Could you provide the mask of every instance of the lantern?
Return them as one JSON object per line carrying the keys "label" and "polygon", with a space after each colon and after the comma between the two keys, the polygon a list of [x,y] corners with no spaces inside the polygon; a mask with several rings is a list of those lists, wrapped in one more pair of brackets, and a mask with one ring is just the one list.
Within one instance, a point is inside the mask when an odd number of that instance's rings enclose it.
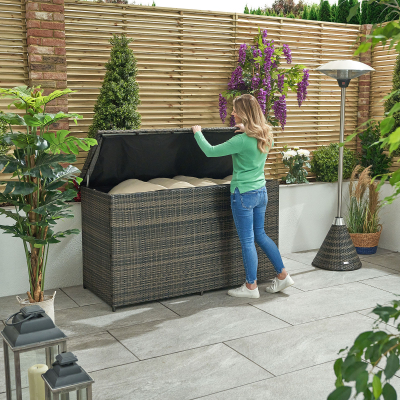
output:
{"label": "lantern", "polygon": [[42,377],[45,383],[45,391],[46,395],[45,400],[92,400],[92,385],[94,381],[86,372],[86,371],[77,364],[78,359],[73,353],[67,352],[56,356],[56,360],[53,364],[53,367],[43,374]]}
{"label": "lantern", "polygon": [[47,368],[51,368],[55,355],[61,352],[67,352],[67,336],[56,326],[53,321],[40,306],[34,305],[22,308],[18,313],[14,314],[7,319],[5,328],[1,333],[3,340],[6,387],[6,400],[27,400],[31,399],[44,400],[44,384],[42,380],[41,375]]}

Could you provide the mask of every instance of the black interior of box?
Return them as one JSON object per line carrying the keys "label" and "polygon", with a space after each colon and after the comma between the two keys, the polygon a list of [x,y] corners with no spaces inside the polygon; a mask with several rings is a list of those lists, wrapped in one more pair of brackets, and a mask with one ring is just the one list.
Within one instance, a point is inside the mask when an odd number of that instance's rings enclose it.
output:
{"label": "black interior of box", "polygon": [[[118,184],[128,179],[137,179],[145,181],[155,178],[172,178],[177,175],[182,175],[200,178],[209,178],[220,179],[232,174],[232,156],[216,157],[207,157],[199,147],[192,133],[146,134],[140,135],[121,133],[123,134],[103,134],[97,159],[92,161],[96,163],[90,166],[90,174],[89,187],[106,192]],[[217,145],[228,140],[236,134],[234,132],[208,131],[203,134],[212,146]]]}

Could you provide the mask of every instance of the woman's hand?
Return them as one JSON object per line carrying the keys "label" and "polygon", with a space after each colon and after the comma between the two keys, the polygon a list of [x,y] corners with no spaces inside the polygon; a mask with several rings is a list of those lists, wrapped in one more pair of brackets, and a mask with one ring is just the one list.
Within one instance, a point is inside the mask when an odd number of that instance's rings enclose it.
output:
{"label": "woman's hand", "polygon": [[241,132],[245,132],[245,129],[243,124],[235,124],[235,128],[236,127],[239,129],[234,132],[234,133]]}
{"label": "woman's hand", "polygon": [[193,126],[192,127],[193,132],[195,135],[195,133],[200,131],[201,133],[201,126],[197,125]]}

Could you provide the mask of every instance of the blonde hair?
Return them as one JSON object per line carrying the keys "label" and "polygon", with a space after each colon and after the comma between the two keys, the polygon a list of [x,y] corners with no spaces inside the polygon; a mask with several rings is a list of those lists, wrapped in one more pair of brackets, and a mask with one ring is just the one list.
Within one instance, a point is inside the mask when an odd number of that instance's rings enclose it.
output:
{"label": "blonde hair", "polygon": [[233,105],[236,113],[241,119],[245,129],[247,136],[257,138],[257,147],[262,153],[266,153],[271,148],[273,140],[273,136],[271,127],[267,123],[264,115],[258,102],[255,97],[249,94],[244,94],[233,99]]}

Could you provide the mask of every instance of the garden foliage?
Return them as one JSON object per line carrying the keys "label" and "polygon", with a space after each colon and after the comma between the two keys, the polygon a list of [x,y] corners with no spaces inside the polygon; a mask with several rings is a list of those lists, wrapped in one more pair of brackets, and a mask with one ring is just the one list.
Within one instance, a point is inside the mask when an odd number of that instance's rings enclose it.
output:
{"label": "garden foliage", "polygon": [[321,21],[325,21],[330,22],[331,20],[331,8],[328,0],[323,0],[320,5],[319,9],[318,20]]}
{"label": "garden foliage", "polygon": [[[322,146],[313,152],[313,157],[311,161],[311,171],[316,174],[316,180],[324,182],[334,182],[338,181],[339,148],[338,143],[332,143],[328,146]],[[343,166],[343,178],[346,179],[350,177],[356,162],[356,156],[354,152],[344,147]]]}
{"label": "garden foliage", "polygon": [[93,119],[93,123],[89,129],[89,137],[95,137],[98,130],[121,130],[136,129],[140,128],[141,122],[141,115],[137,112],[137,108],[140,103],[139,94],[139,87],[136,81],[136,76],[138,71],[135,57],[132,50],[129,48],[129,44],[132,40],[123,35],[119,36],[113,33],[113,38],[109,40],[112,46],[110,60],[105,64],[106,72],[103,84],[94,109],[95,114]]}

